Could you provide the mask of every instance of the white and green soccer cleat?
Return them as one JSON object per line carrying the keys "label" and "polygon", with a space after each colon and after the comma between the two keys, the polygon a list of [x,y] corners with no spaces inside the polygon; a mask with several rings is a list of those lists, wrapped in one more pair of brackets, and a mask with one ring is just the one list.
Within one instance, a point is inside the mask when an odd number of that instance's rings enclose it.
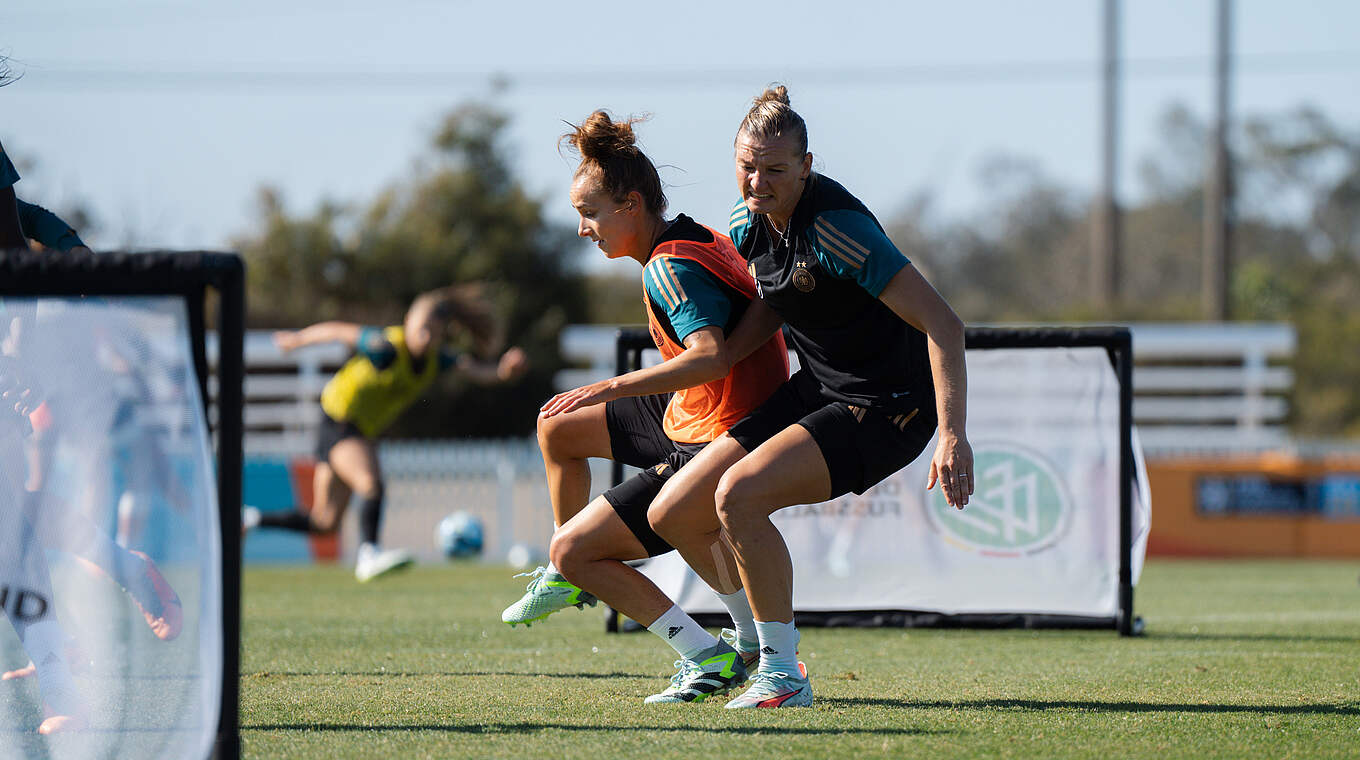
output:
{"label": "white and green soccer cleat", "polygon": [[727,703],[724,707],[732,709],[794,707],[809,707],[813,705],[813,695],[809,678],[793,676],[782,672],[757,672],[752,679],[751,686],[744,692]]}
{"label": "white and green soccer cleat", "polygon": [[532,572],[519,574],[513,577],[531,576],[526,592],[518,601],[505,609],[501,617],[503,622],[512,626],[522,623],[528,626],[560,610],[573,606],[580,609],[587,605],[594,607],[598,601],[595,596],[570,583],[559,573],[547,571],[546,567],[539,567]]}
{"label": "white and green soccer cleat", "polygon": [[645,704],[653,704],[700,702],[715,694],[726,694],[746,682],[747,673],[741,654],[720,640],[717,645],[703,652],[694,659],[682,659],[675,662],[677,670],[666,690],[643,699]]}

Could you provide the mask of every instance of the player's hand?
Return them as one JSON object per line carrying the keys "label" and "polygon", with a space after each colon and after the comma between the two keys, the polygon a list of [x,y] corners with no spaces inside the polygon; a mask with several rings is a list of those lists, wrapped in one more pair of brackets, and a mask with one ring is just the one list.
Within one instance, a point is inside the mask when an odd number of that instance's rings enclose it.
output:
{"label": "player's hand", "polygon": [[272,337],[275,344],[279,349],[285,352],[289,352],[297,348],[302,345],[298,331],[275,331]]}
{"label": "player's hand", "polygon": [[942,429],[930,467],[927,486],[928,491],[938,482],[941,486],[943,493],[948,504],[958,509],[963,509],[967,504],[974,490],[973,455],[971,448],[965,436],[947,432]]}
{"label": "player's hand", "polygon": [[576,409],[613,400],[617,396],[612,378],[584,386],[556,395],[540,408],[540,418],[548,418],[558,414],[568,413]]}
{"label": "player's hand", "polygon": [[502,381],[511,381],[517,379],[527,371],[529,364],[527,355],[520,347],[512,347],[500,357],[497,368],[497,378]]}
{"label": "player's hand", "polygon": [[72,247],[69,252],[76,254],[92,254],[91,249],[86,246],[81,245]]}
{"label": "player's hand", "polygon": [[0,362],[0,409],[22,417],[28,417],[42,402],[42,393],[28,377],[19,360],[12,357],[1,357]]}

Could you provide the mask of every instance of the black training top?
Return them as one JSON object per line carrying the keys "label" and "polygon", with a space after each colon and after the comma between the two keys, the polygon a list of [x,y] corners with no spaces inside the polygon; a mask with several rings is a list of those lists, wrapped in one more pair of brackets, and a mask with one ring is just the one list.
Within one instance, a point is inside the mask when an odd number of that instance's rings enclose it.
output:
{"label": "black training top", "polygon": [[735,204],[730,221],[730,234],[756,282],[760,298],[784,319],[803,368],[815,375],[828,399],[900,414],[916,408],[934,411],[934,392],[925,335],[897,316],[878,296],[894,275],[910,262],[894,245],[870,211],[835,180],[813,173],[808,180],[783,240],[773,233],[763,215],[751,214],[742,201]]}

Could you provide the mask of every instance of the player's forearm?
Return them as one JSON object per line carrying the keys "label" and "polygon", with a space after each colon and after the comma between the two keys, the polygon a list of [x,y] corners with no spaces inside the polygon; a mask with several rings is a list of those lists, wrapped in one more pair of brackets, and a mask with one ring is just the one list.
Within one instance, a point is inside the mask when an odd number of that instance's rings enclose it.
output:
{"label": "player's forearm", "polygon": [[616,397],[640,396],[677,391],[701,385],[725,377],[731,366],[722,343],[711,346],[699,346],[687,348],[684,352],[658,365],[628,373],[614,378],[611,384]]}
{"label": "player's forearm", "polygon": [[967,385],[964,334],[964,325],[951,310],[946,318],[933,320],[926,333],[940,430],[942,434],[965,438]]}
{"label": "player's forearm", "polygon": [[753,299],[734,330],[725,342],[725,357],[727,361],[727,370],[748,356],[772,337],[783,326],[783,319],[771,308],[759,299]]}
{"label": "player's forearm", "polygon": [[353,348],[357,344],[361,328],[358,324],[336,321],[328,321],[311,325],[296,332],[295,338],[297,347],[330,342],[341,342]]}
{"label": "player's forearm", "polygon": [[479,384],[488,385],[502,381],[498,371],[498,364],[478,359],[467,354],[462,354],[458,357],[457,370],[458,374]]}

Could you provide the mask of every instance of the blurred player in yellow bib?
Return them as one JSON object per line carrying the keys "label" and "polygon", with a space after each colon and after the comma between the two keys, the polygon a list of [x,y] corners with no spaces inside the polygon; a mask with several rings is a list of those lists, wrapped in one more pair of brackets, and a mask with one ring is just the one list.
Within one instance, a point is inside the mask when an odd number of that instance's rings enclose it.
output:
{"label": "blurred player in yellow bib", "polygon": [[482,383],[514,380],[528,367],[523,350],[510,348],[494,363],[484,362],[469,354],[455,352],[442,344],[449,324],[456,323],[482,347],[492,343],[492,322],[470,287],[453,287],[422,294],[410,305],[402,325],[382,328],[337,321],[321,322],[297,331],[280,331],[273,338],[284,352],[323,342],[342,342],[357,352],[322,389],[321,402],[323,417],[318,437],[312,511],[262,513],[252,507],[245,510],[244,528],[269,527],[309,533],[331,533],[337,530],[352,495],[360,497],[359,544],[355,573],[362,583],[413,563],[413,556],[405,549],[383,550],[378,542],[385,488],[376,448],[376,438],[428,390],[443,372],[453,370]]}

